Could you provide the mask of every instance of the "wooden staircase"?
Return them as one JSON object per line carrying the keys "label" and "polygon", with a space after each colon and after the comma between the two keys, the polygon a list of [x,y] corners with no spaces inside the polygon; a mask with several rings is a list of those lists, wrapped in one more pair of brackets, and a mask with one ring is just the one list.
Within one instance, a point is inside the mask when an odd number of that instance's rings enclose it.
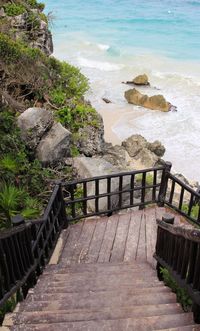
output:
{"label": "wooden staircase", "polygon": [[192,313],[185,313],[176,301],[176,295],[159,280],[153,266],[152,256],[155,248],[156,232],[156,217],[160,216],[166,209],[151,208],[142,211],[85,221],[70,226],[60,260],[57,265],[48,265],[38,281],[34,289],[29,290],[26,300],[19,304],[14,312],[6,315],[3,326],[1,331],[139,331],[162,330],[181,331],[200,330],[200,325],[194,324]]}
{"label": "wooden staircase", "polygon": [[16,331],[105,331],[111,330],[116,331],[133,330],[137,331],[152,330],[200,330],[200,326],[194,325],[192,313],[184,313],[180,305],[176,303],[176,295],[169,290],[164,284],[157,279],[156,273],[149,265],[142,263],[133,264],[127,263],[116,263],[76,264],[67,266],[63,263],[58,266],[49,266],[39,280],[34,290],[30,291],[26,300],[20,304],[18,311],[7,316],[4,324],[9,330]]}

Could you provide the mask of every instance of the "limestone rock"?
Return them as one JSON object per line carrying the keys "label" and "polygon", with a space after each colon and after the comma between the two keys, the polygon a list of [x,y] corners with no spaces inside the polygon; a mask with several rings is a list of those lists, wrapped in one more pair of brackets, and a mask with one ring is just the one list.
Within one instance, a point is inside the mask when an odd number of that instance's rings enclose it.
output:
{"label": "limestone rock", "polygon": [[36,155],[39,160],[44,164],[55,164],[67,157],[70,156],[71,134],[68,130],[63,127],[60,123],[54,123],[50,130],[47,133],[42,139],[37,147],[36,151]]}
{"label": "limestone rock", "polygon": [[122,142],[122,146],[124,146],[126,150],[131,157],[136,157],[141,150],[147,147],[148,143],[146,139],[142,136],[138,134],[131,136],[124,141]]}
{"label": "limestone rock", "polygon": [[[116,167],[111,164],[111,163],[106,161],[102,158],[76,157],[78,158],[74,158],[74,162],[73,166],[79,178],[87,178],[99,176],[115,173],[119,173],[121,171]],[[99,211],[108,211],[108,204],[107,206],[108,201],[107,197],[99,199]],[[119,178],[112,178],[111,183],[111,192],[117,192],[119,189]],[[107,188],[107,179],[99,180],[99,193],[105,193]],[[87,182],[87,191],[88,195],[95,195],[95,182]],[[119,200],[119,195],[117,194],[112,196],[111,197],[111,208],[117,207]],[[123,189],[130,188],[130,176],[125,176],[123,182]],[[95,199],[91,200],[88,200],[87,204],[90,211],[95,211]],[[122,202],[130,201],[130,194],[124,193],[122,196]]]}
{"label": "limestone rock", "polygon": [[20,115],[17,122],[19,127],[21,130],[21,134],[22,138],[31,149],[35,149],[43,135],[53,124],[53,114],[49,111],[45,109],[41,108],[37,108],[35,107],[33,108],[29,108]]}
{"label": "limestone rock", "polygon": [[[78,130],[78,137],[76,143],[78,148],[80,152],[87,156],[93,156],[101,153],[105,142],[104,139],[104,129],[103,120],[100,114],[96,114],[97,120],[97,125],[95,126],[89,125],[89,124]],[[88,116],[88,122],[90,122],[90,118]]]}
{"label": "limestone rock", "polygon": [[129,160],[129,156],[127,152],[123,146],[116,145],[114,146],[110,143],[105,143],[104,148],[103,155],[103,159],[109,162],[113,165],[118,167],[120,169],[125,169],[126,167],[126,165]]}
{"label": "limestone rock", "polygon": [[[26,12],[22,14],[17,16],[9,17],[8,18],[10,21],[11,26],[13,29],[16,40],[17,39],[25,40],[32,47],[38,48],[42,51],[48,56],[52,54],[53,52],[53,44],[51,32],[48,29],[48,25],[46,22],[39,18],[41,16],[37,12],[38,28],[34,29],[34,33],[32,30],[32,22],[29,22],[29,17],[27,12]],[[30,12],[33,12],[33,14],[36,14],[37,10],[32,9]],[[33,32],[34,36],[30,35],[30,30],[32,34]]]}
{"label": "limestone rock", "polygon": [[148,76],[145,74],[141,75],[136,76],[133,80],[133,83],[136,85],[149,85]]}
{"label": "limestone rock", "polygon": [[135,89],[131,89],[125,92],[125,97],[128,102],[132,104],[133,104],[147,108],[154,110],[159,110],[164,112],[168,112],[170,110],[171,106],[171,104],[165,100],[165,98],[161,95],[156,95],[149,97],[146,95],[144,95],[134,88]]}
{"label": "limestone rock", "polygon": [[161,157],[163,156],[165,152],[165,148],[161,143],[161,142],[157,140],[152,143],[148,143],[148,149],[152,152],[156,154],[157,156]]}
{"label": "limestone rock", "polygon": [[160,162],[160,157],[164,155],[165,149],[163,145],[158,141],[152,142],[154,143],[149,143],[143,136],[136,134],[137,135],[133,135],[124,141],[123,140],[122,145],[126,150],[131,157],[135,159],[140,161],[141,165],[145,167],[152,167],[156,165]]}

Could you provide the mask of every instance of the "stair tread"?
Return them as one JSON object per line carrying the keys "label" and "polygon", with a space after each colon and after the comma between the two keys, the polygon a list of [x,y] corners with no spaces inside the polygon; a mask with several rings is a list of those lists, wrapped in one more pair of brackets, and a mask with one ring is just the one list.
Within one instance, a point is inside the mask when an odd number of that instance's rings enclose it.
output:
{"label": "stair tread", "polygon": [[155,316],[139,318],[132,318],[113,320],[106,320],[86,321],[82,321],[59,323],[54,323],[32,324],[21,323],[20,325],[15,325],[10,328],[11,331],[62,331],[109,331],[131,331],[135,330],[140,331],[144,331],[159,330],[167,327],[168,329],[171,328],[180,327],[186,325],[193,325],[192,314],[188,313],[185,314],[162,315],[162,319],[160,316]]}
{"label": "stair tread", "polygon": [[183,313],[182,309],[179,304],[175,303],[170,304],[148,305],[136,306],[132,306],[128,305],[124,307],[105,307],[97,309],[93,307],[90,309],[72,309],[56,311],[36,311],[30,312],[24,311],[11,314],[8,317],[8,319],[12,318],[13,323],[18,324],[24,323],[28,324],[45,323],[48,319],[48,323],[53,323],[74,321],[93,320],[98,320],[117,319],[139,317],[145,317],[157,315],[170,315],[179,313]]}

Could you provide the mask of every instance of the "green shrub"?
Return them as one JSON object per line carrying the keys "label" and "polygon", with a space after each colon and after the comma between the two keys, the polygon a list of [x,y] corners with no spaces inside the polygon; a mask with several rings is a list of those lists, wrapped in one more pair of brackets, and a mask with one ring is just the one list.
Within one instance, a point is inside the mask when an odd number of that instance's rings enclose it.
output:
{"label": "green shrub", "polygon": [[181,304],[185,312],[186,311],[191,311],[192,301],[188,294],[186,290],[180,287],[171,275],[169,271],[165,268],[161,268],[161,272],[163,277],[163,280],[166,286],[170,287],[175,294],[176,292],[177,297],[177,301]]}
{"label": "green shrub", "polygon": [[4,5],[4,7],[5,13],[9,16],[16,16],[22,14],[26,11],[25,6],[24,8],[23,4],[17,3],[19,4],[12,3],[11,3]]}
{"label": "green shrub", "polygon": [[[195,219],[197,219],[199,214],[199,210],[200,206],[197,204],[192,207],[190,216]],[[181,209],[184,213],[188,214],[189,208],[189,204],[183,204]]]}
{"label": "green shrub", "polygon": [[61,108],[61,109],[57,111],[56,116],[57,114],[57,119],[66,127],[70,129],[73,133],[78,131],[79,129],[89,125],[96,127],[100,126],[99,125],[98,116],[96,112],[96,110],[91,107],[84,104],[78,104],[73,106],[72,108],[68,107]]}

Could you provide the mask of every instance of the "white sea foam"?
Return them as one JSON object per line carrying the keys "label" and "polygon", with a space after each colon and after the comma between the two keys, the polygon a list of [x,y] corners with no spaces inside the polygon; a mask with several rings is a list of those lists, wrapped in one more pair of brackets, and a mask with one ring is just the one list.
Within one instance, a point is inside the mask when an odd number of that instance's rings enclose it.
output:
{"label": "white sea foam", "polygon": [[110,49],[110,45],[104,44],[97,44],[97,46],[100,50],[105,51],[106,51]]}
{"label": "white sea foam", "polygon": [[121,64],[116,64],[108,62],[104,62],[93,60],[88,59],[81,57],[78,58],[78,63],[81,67],[94,68],[103,71],[117,71],[122,69],[123,67],[123,65]]}

